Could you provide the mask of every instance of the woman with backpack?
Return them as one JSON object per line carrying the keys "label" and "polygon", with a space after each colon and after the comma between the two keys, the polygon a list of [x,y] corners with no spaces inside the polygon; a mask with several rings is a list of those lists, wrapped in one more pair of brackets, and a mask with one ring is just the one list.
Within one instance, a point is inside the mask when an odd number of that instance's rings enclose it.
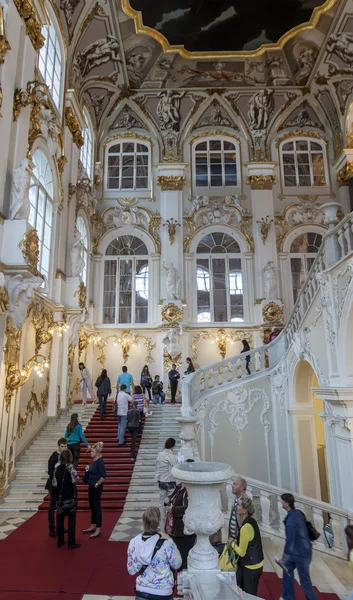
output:
{"label": "woman with backpack", "polygon": [[143,600],[149,597],[153,598],[158,597],[158,600],[169,600],[173,597],[174,579],[172,569],[179,569],[182,563],[182,559],[178,550],[172,539],[163,539],[159,533],[160,517],[160,510],[156,507],[150,507],[143,513],[143,533],[138,535],[131,540],[128,548],[127,569],[130,575],[139,574],[136,580],[135,595],[135,600]]}
{"label": "woman with backpack", "polygon": [[103,369],[100,376],[96,379],[95,385],[97,388],[97,394],[99,402],[100,408],[100,418],[103,419],[106,411],[106,404],[108,396],[110,396],[112,392],[110,379],[107,375],[107,370]]}
{"label": "woman with backpack", "polygon": [[76,485],[79,479],[73,464],[73,457],[70,450],[63,450],[60,455],[59,464],[56,468],[53,476],[52,493],[57,501],[56,519],[57,545],[59,548],[65,544],[64,537],[64,520],[67,515],[68,518],[68,547],[70,550],[78,548],[82,545],[76,543],[75,534],[77,502],[77,492]]}
{"label": "woman with backpack", "polygon": [[71,416],[70,422],[67,427],[64,436],[67,440],[67,444],[68,448],[72,454],[73,458],[73,465],[75,469],[77,468],[80,456],[80,446],[81,442],[85,444],[89,451],[91,447],[84,435],[83,431],[82,426],[79,422],[78,417],[78,413],[73,413]]}

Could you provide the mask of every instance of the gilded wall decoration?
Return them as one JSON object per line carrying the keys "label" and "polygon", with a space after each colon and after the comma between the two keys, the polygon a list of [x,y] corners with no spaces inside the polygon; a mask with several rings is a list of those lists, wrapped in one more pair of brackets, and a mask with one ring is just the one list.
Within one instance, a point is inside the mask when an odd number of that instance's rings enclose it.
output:
{"label": "gilded wall decoration", "polygon": [[153,238],[157,252],[161,251],[160,229],[161,225],[161,217],[158,211],[154,213],[144,207],[123,205],[125,206],[118,206],[114,208],[106,210],[101,216],[95,218],[98,226],[97,233],[94,233],[94,238],[97,249],[101,238],[105,232],[111,229],[126,226],[132,226],[145,231]]}
{"label": "gilded wall decoration", "polygon": [[244,339],[249,343],[250,349],[253,343],[253,337],[251,332],[240,330],[219,329],[218,331],[202,331],[195,334],[192,339],[191,348],[193,352],[192,359],[195,368],[198,368],[197,361],[199,352],[197,346],[200,339],[207,340],[214,344],[216,343],[218,347],[221,358],[224,360],[227,350],[227,345],[231,344],[232,345],[236,342],[241,341]]}
{"label": "gilded wall decoration", "polygon": [[157,176],[157,184],[161,189],[163,191],[182,191],[186,183],[186,176],[175,176],[172,175],[168,176]]}
{"label": "gilded wall decoration", "polygon": [[167,219],[163,226],[168,228],[168,235],[170,244],[173,244],[175,240],[176,230],[177,227],[181,227],[181,225],[178,221],[173,218],[169,219]]}
{"label": "gilded wall decoration", "polygon": [[83,146],[84,140],[77,116],[75,114],[71,106],[65,108],[65,122],[71,133],[74,141],[76,145],[79,149]]}
{"label": "gilded wall decoration", "polygon": [[42,47],[44,45],[45,39],[41,32],[43,24],[39,20],[36,10],[31,3],[30,0],[14,0],[15,5],[19,13],[20,17],[24,20],[26,28],[26,33],[30,39],[35,50],[39,51]]}
{"label": "gilded wall decoration", "polygon": [[171,370],[173,365],[175,364],[177,370],[181,367],[182,363],[182,352],[180,352],[174,357],[171,356],[166,347],[164,347],[163,350],[163,364],[165,372],[167,372]]}
{"label": "gilded wall decoration", "polygon": [[[86,331],[82,337],[82,349],[86,349],[90,343],[93,343],[93,347],[98,349],[99,353],[98,361],[104,369],[106,357],[106,350],[109,340],[113,341],[115,346],[121,346],[124,363],[126,363],[129,357],[129,354],[132,348],[138,345],[139,341],[143,341],[147,351],[147,355],[145,359],[145,364],[150,364],[154,360],[151,354],[156,345],[152,340],[152,339],[141,334],[134,334],[129,330],[124,330],[120,333],[122,334],[110,335],[104,338],[94,333],[87,334]],[[79,352],[80,350],[80,344],[79,346]]]}
{"label": "gilded wall decoration", "polygon": [[6,288],[5,276],[4,275],[3,269],[3,265],[0,261],[0,317],[6,311],[10,301],[8,292]]}
{"label": "gilded wall decoration", "polygon": [[156,214],[151,216],[149,224],[148,229],[149,234],[151,235],[155,242],[156,247],[158,252],[161,252],[161,242],[159,233],[161,222],[161,218],[158,212]]}
{"label": "gilded wall decoration", "polygon": [[18,244],[18,246],[22,251],[23,256],[25,261],[30,268],[31,272],[35,275],[39,274],[38,270],[39,254],[39,240],[37,230],[33,229],[26,233],[25,233],[23,237]]}
{"label": "gilded wall decoration", "polygon": [[270,228],[274,220],[267,215],[265,216],[267,217],[262,217],[260,221],[256,222],[260,225],[261,237],[262,241],[265,246]]}
{"label": "gilded wall decoration", "polygon": [[79,306],[81,309],[85,309],[87,300],[87,292],[85,284],[81,281],[77,289],[74,293],[74,297],[77,297]]}
{"label": "gilded wall decoration", "polygon": [[284,135],[280,137],[276,138],[276,148],[278,148],[282,142],[292,138],[301,137],[306,137],[320,140],[325,143],[326,147],[328,145],[328,141],[321,133],[311,130],[303,130],[299,129],[297,130],[293,130]]}
{"label": "gilded wall decoration", "polygon": [[324,228],[324,216],[320,208],[320,204],[316,204],[316,200],[307,202],[306,197],[298,197],[298,199],[305,198],[300,204],[289,205],[282,213],[277,212],[275,215],[275,222],[277,241],[277,249],[279,252],[283,251],[283,243],[288,233],[293,229],[301,225],[311,224],[322,225]]}
{"label": "gilded wall decoration", "polygon": [[14,329],[11,317],[7,317],[6,322],[6,343],[4,349],[5,380],[5,401],[6,411],[9,412],[9,408],[14,391],[18,388],[20,381],[20,374],[18,370],[19,364],[20,350],[22,331],[22,329]]}
{"label": "gilded wall decoration", "polygon": [[3,6],[0,6],[0,64],[3,64],[5,59],[6,54],[11,48],[6,36],[5,27],[4,11]]}
{"label": "gilded wall decoration", "polygon": [[284,322],[284,310],[283,306],[280,306],[274,302],[270,302],[262,308],[262,316],[265,322],[272,325],[282,325]]}
{"label": "gilded wall decoration", "polygon": [[271,190],[276,183],[276,177],[273,175],[248,175],[247,178],[247,183],[251,188],[253,190]]}
{"label": "gilded wall decoration", "polygon": [[9,479],[13,469],[14,463],[14,444],[16,440],[16,438],[14,435],[11,440],[9,451],[9,458],[7,475],[8,479]]}
{"label": "gilded wall decoration", "polygon": [[[74,364],[75,349],[75,345],[73,344],[72,340],[70,340],[68,348],[68,381],[67,385],[66,404],[67,408],[71,404],[72,400],[72,392],[71,383]],[[80,354],[79,357],[80,359]]]}
{"label": "gilded wall decoration", "polygon": [[46,308],[43,300],[39,300],[30,306],[27,315],[32,311],[32,316],[31,320],[33,325],[35,329],[35,350],[36,354],[39,352],[42,346],[52,341],[53,337],[53,331],[51,331],[51,327],[53,323],[53,314]]}
{"label": "gilded wall decoration", "polygon": [[170,301],[168,304],[163,307],[161,313],[162,321],[169,325],[173,325],[181,322],[183,318],[183,307],[180,307]]}
{"label": "gilded wall decoration", "polygon": [[6,479],[7,473],[7,464],[6,457],[4,454],[3,450],[1,450],[0,463],[0,498],[2,498],[4,494],[5,490]]}
{"label": "gilded wall decoration", "polygon": [[45,388],[41,394],[41,399],[42,400],[38,401],[37,394],[34,392],[35,382],[33,381],[32,387],[30,395],[25,411],[23,415],[19,412],[18,416],[17,429],[17,436],[20,440],[21,436],[22,438],[28,419],[30,423],[32,423],[34,412],[35,411],[39,414],[43,413],[46,409],[48,404],[49,384],[49,374],[48,372],[47,384]]}
{"label": "gilded wall decoration", "polygon": [[348,184],[348,180],[353,177],[353,161],[347,161],[343,168],[341,168],[337,175],[337,180],[340,186],[347,186]]}
{"label": "gilded wall decoration", "polygon": [[29,106],[29,105],[36,106],[37,116],[40,109],[40,102],[47,98],[48,87],[43,83],[37,80],[34,80],[27,83],[26,89],[18,88],[15,89],[13,105],[13,120],[16,121],[20,113],[20,109]]}

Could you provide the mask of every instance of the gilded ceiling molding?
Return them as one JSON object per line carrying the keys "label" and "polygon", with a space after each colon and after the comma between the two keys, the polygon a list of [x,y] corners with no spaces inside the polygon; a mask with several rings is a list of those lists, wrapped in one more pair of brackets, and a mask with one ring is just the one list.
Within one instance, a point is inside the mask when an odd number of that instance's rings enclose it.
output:
{"label": "gilded ceiling molding", "polygon": [[276,177],[273,175],[248,175],[247,178],[247,183],[251,188],[253,190],[271,190],[276,183]]}
{"label": "gilded ceiling molding", "polygon": [[186,176],[175,176],[169,175],[171,176],[157,176],[157,184],[161,189],[163,191],[182,191],[186,183]]}
{"label": "gilded ceiling molding", "polygon": [[73,108],[70,106],[65,107],[65,121],[72,135],[74,141],[76,145],[79,149],[83,146],[84,140],[77,117],[74,112]]}
{"label": "gilded ceiling molding", "polygon": [[125,131],[127,132],[117,133],[108,137],[104,140],[104,144],[103,145],[105,149],[110,142],[114,141],[118,141],[120,139],[135,139],[149,143],[151,147],[152,146],[152,142],[151,138],[145,135],[138,133],[137,133],[130,131]]}
{"label": "gilded ceiling molding", "polygon": [[38,51],[44,46],[45,38],[41,32],[43,25],[40,21],[35,9],[29,0],[14,0],[15,5],[21,18],[24,20],[26,28],[26,33],[30,39],[35,50]]}
{"label": "gilded ceiling molding", "polygon": [[134,10],[129,0],[121,0],[121,4],[125,14],[134,20],[135,30],[137,34],[143,34],[148,35],[161,44],[163,52],[168,53],[179,53],[183,58],[190,59],[202,59],[213,60],[223,58],[250,58],[257,57],[262,55],[270,50],[281,50],[287,42],[300,33],[306,31],[314,29],[317,25],[322,15],[332,9],[335,5],[339,3],[339,0],[327,0],[323,6],[314,8],[313,13],[308,23],[298,25],[283,35],[277,43],[262,44],[260,48],[250,51],[226,51],[210,52],[206,51],[192,52],[185,49],[184,45],[171,45],[165,36],[161,33],[153,28],[144,25],[141,11]]}
{"label": "gilded ceiling molding", "polygon": [[[85,30],[92,21],[96,16],[102,16],[102,17],[106,16],[105,12],[101,5],[100,5],[97,1],[92,10],[86,17],[82,24],[80,25],[79,30],[79,40]],[[69,36],[69,45],[71,45],[74,36],[76,31],[76,26],[72,31]]]}
{"label": "gilded ceiling molding", "polygon": [[283,141],[293,138],[301,137],[306,139],[306,137],[311,138],[318,139],[325,143],[327,147],[328,143],[327,139],[321,134],[311,130],[300,129],[296,130],[293,130],[282,136],[277,138],[275,144],[277,149]]}

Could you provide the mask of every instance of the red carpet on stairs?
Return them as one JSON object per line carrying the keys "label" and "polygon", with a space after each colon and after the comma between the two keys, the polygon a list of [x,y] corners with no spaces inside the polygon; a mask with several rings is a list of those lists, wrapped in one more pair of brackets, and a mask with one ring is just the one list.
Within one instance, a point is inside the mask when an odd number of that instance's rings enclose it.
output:
{"label": "red carpet on stairs", "polygon": [[[131,461],[130,454],[130,435],[127,429],[125,433],[125,439],[126,445],[122,446],[118,446],[117,437],[118,422],[113,413],[112,408],[112,401],[107,406],[106,414],[103,420],[100,419],[99,406],[85,430],[85,436],[90,444],[103,441],[103,456],[107,472],[107,479],[105,483],[101,501],[103,510],[117,510],[122,511],[124,506],[125,500],[128,490],[134,465]],[[89,510],[88,495],[88,486],[80,481],[77,487],[78,491],[78,510]],[[90,455],[85,446],[81,444],[81,453],[78,468],[78,473],[81,478],[84,474],[85,468],[91,461]],[[49,501],[48,495],[38,510],[47,510]],[[138,437],[136,443],[136,451],[138,450],[141,438],[142,437]],[[55,440],[53,440],[53,448],[55,444]]]}

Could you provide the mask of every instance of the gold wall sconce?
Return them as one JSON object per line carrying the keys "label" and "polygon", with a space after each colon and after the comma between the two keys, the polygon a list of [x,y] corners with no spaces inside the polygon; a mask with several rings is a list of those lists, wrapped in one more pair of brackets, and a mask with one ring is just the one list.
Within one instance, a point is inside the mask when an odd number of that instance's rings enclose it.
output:
{"label": "gold wall sconce", "polygon": [[5,399],[6,409],[8,413],[12,397],[14,393],[27,382],[33,370],[40,377],[42,377],[46,369],[48,369],[50,365],[50,360],[46,357],[40,354],[32,356],[21,369],[18,369],[14,363],[7,366],[6,373],[6,380]]}
{"label": "gold wall sconce", "polygon": [[170,244],[173,244],[175,240],[176,230],[177,227],[181,227],[181,225],[178,221],[173,218],[167,220],[166,221],[163,225],[164,227],[167,226],[168,228],[168,232]]}
{"label": "gold wall sconce", "polygon": [[260,226],[261,233],[261,237],[264,245],[266,243],[270,227],[273,222],[274,224],[274,220],[267,215],[266,217],[262,217],[261,220],[257,221],[257,222]]}

